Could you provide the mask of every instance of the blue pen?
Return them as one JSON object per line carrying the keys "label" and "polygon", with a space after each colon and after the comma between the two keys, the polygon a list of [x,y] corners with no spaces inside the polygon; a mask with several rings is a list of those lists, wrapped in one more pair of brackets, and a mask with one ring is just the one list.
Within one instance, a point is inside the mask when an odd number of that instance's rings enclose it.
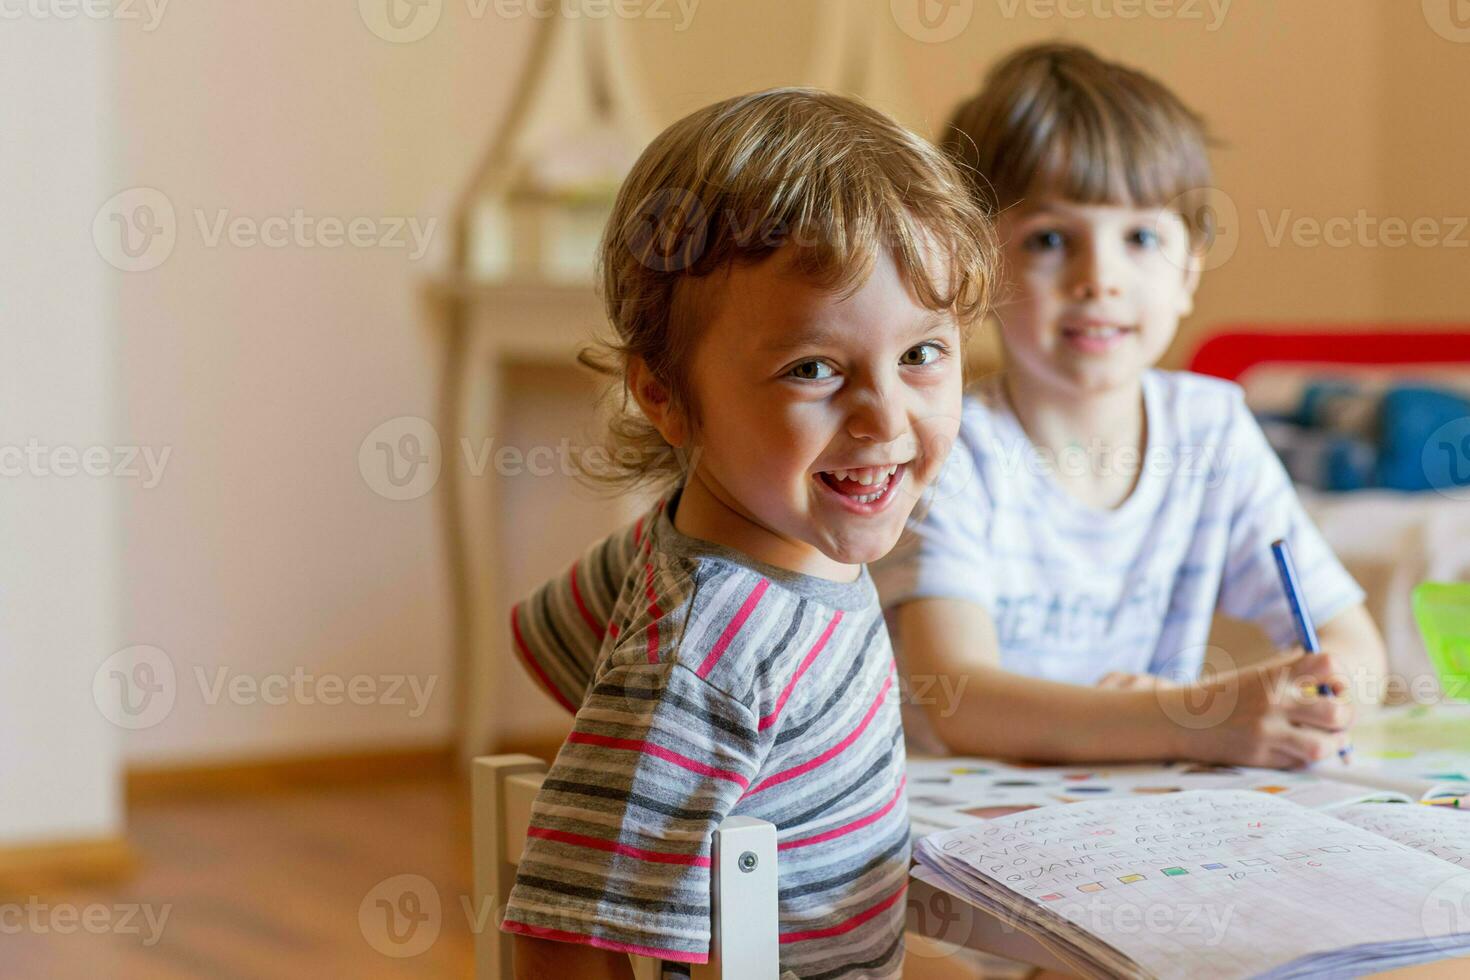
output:
{"label": "blue pen", "polygon": [[[1301,589],[1288,543],[1285,539],[1278,539],[1270,545],[1297,629],[1299,640],[1307,653],[1317,653],[1321,650],[1319,641]],[[1319,695],[1332,697],[1332,687],[1322,682],[1317,688]],[[1346,762],[1352,748],[1348,745],[1339,750],[1339,756]]]}

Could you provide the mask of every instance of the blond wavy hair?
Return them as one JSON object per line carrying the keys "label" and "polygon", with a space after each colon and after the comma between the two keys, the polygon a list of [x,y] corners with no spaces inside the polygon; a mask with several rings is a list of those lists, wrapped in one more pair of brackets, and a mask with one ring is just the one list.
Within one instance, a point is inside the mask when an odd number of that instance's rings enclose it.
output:
{"label": "blond wavy hair", "polygon": [[819,286],[843,293],[861,288],[885,248],[921,304],[952,313],[963,330],[983,317],[987,307],[996,253],[991,224],[955,166],[937,148],[857,99],[813,89],[781,88],[744,95],[707,106],[674,123],[649,144],[620,188],[599,252],[601,292],[614,336],[579,353],[580,362],[614,379],[610,425],[615,461],[599,472],[582,471],[594,484],[617,487],[674,482],[683,474],[682,461],[638,409],[625,383],[630,362],[639,358],[669,393],[675,408],[697,423],[699,403],[689,385],[690,364],[699,336],[701,283],[735,263],[756,263],[792,245],[794,266]]}

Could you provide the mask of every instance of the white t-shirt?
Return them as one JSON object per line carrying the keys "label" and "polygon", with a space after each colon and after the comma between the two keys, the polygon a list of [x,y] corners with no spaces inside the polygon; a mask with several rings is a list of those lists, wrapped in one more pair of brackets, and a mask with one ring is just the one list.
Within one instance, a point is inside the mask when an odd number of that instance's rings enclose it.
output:
{"label": "white t-shirt", "polygon": [[1278,538],[1288,539],[1310,613],[1319,625],[1364,596],[1307,517],[1282,466],[1233,383],[1189,373],[1150,371],[1143,378],[1147,444],[1137,485],[1122,505],[1111,511],[1088,507],[1067,494],[1051,475],[1062,467],[1109,465],[1105,454],[1082,447],[1054,458],[1032,445],[1003,396],[998,376],[981,382],[966,399],[959,439],[936,486],[927,513],[916,515],[898,547],[871,569],[886,608],[917,598],[946,597],[970,600],[984,607],[995,621],[1003,669],[1028,676],[1092,685],[1109,671],[1164,675],[1176,680],[1194,679],[1204,659],[1214,611],[1259,624],[1280,647],[1296,643],[1295,627],[1269,545]]}

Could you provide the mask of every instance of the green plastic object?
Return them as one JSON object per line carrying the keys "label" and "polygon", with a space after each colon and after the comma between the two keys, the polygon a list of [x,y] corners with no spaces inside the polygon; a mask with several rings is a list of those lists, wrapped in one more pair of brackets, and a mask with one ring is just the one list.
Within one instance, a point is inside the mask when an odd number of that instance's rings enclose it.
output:
{"label": "green plastic object", "polygon": [[1412,606],[1417,624],[1446,696],[1458,700],[1470,701],[1470,583],[1445,583],[1425,582],[1417,586],[1412,593]]}

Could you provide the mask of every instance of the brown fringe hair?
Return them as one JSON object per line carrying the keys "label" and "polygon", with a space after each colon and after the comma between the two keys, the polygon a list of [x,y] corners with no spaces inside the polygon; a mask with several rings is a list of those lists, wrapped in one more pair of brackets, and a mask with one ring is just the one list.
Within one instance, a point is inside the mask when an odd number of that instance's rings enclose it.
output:
{"label": "brown fringe hair", "polygon": [[1210,142],[1204,120],[1157,80],[1125,65],[1105,60],[1082,46],[1048,42],[1018,49],[990,69],[979,92],[958,105],[943,133],[942,147],[963,168],[977,197],[994,214],[1047,193],[1081,203],[1176,208],[1183,217],[1195,247],[1215,233],[1206,194],[1213,178],[1206,150]]}

